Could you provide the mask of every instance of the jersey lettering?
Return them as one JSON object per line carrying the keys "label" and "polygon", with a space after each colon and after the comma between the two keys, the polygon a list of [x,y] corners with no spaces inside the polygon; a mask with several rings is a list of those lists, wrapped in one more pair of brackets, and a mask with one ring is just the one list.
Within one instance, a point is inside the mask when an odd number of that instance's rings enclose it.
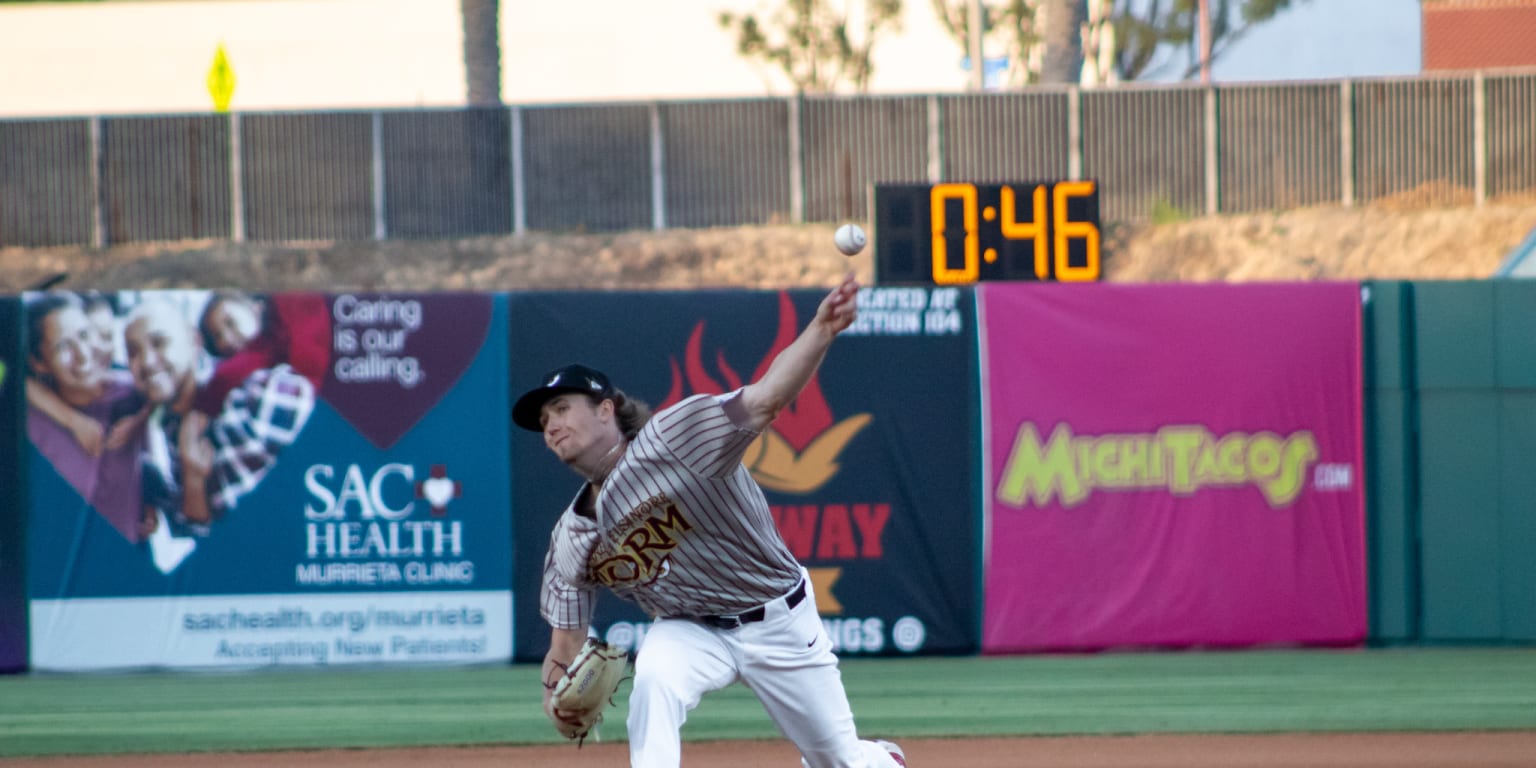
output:
{"label": "jersey lettering", "polygon": [[684,517],[676,505],[663,494],[649,498],[612,531],[612,536],[620,542],[616,548],[604,541],[595,547],[590,562],[592,580],[608,586],[650,584],[663,572],[663,564],[680,543],[680,534],[693,529],[693,525]]}

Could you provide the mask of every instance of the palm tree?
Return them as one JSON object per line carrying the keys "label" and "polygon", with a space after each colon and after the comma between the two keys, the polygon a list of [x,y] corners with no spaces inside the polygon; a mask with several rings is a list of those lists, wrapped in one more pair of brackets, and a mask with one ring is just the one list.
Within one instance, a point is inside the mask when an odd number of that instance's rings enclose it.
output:
{"label": "palm tree", "polygon": [[1038,82],[1049,84],[1078,83],[1082,66],[1081,28],[1085,19],[1085,3],[1081,0],[1040,0],[1036,13],[1042,55]]}
{"label": "palm tree", "polygon": [[465,68],[467,103],[471,106],[493,106],[501,104],[501,65],[499,23],[499,0],[460,0],[463,34],[462,52]]}

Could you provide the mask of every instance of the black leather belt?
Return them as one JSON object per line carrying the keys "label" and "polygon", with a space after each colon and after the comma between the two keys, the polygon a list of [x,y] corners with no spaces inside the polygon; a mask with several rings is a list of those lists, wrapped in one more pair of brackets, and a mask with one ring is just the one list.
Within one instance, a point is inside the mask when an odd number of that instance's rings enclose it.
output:
{"label": "black leather belt", "polygon": [[[692,617],[697,621],[713,628],[724,630],[733,630],[745,625],[763,620],[766,615],[766,604],[749,610],[739,614],[727,616],[711,615]],[[806,593],[806,584],[803,578],[793,591],[784,598],[786,604],[789,609],[793,609],[804,600]]]}

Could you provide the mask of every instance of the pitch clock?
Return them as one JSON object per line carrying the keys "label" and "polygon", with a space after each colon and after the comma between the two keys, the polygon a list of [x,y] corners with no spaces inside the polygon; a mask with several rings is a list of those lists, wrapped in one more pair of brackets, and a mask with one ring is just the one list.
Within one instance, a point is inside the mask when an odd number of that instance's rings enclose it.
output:
{"label": "pitch clock", "polygon": [[875,281],[882,284],[966,285],[989,280],[1018,280],[1076,282],[1101,279],[1101,239],[1097,182],[1090,180],[1053,181],[998,184],[948,183],[925,185],[875,185],[873,189],[873,233]]}

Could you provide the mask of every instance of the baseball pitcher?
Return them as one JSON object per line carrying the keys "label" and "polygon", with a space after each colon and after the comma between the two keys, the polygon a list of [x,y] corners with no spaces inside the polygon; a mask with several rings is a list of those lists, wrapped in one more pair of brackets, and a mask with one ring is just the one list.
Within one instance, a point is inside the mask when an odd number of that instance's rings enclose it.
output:
{"label": "baseball pitcher", "polygon": [[[704,694],[739,681],[749,686],[810,768],[884,768],[907,765],[901,749],[891,742],[859,740],[829,637],[825,633],[804,568],[792,556],[775,527],[765,496],[741,461],[745,449],[801,391],[822,362],[833,340],[855,320],[858,284],[851,272],[819,305],[815,315],[795,341],[779,353],[761,378],[725,395],[695,395],[653,415],[646,405],[624,395],[602,372],[577,364],[554,370],[513,405],[514,423],[543,435],[547,448],[586,480],[554,527],[543,573],[540,610],[552,628],[551,645],[543,666],[545,711],[566,736],[581,739],[598,720],[621,675],[623,660],[588,636],[597,590],[605,587],[655,617],[635,658],[628,724],[632,767],[679,768],[682,724]],[[589,690],[584,699],[566,693],[580,687]]]}

